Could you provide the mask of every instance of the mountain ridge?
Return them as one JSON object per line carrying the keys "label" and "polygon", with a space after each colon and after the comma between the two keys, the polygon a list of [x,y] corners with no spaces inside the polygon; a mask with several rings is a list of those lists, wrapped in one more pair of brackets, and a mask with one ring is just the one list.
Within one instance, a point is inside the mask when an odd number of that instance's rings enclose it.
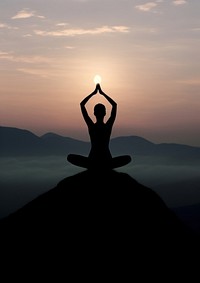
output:
{"label": "mountain ridge", "polygon": [[[74,152],[78,154],[88,154],[90,149],[90,142],[80,140],[69,137],[62,136],[51,132],[45,134],[40,137],[27,130],[10,127],[4,127],[0,126],[0,156],[39,155],[65,155]],[[171,156],[175,158],[181,158],[179,157],[200,159],[200,147],[173,143],[163,143],[157,144],[138,136],[131,135],[127,136],[111,137],[110,144],[110,148],[113,155],[121,154],[140,155],[165,156]]]}

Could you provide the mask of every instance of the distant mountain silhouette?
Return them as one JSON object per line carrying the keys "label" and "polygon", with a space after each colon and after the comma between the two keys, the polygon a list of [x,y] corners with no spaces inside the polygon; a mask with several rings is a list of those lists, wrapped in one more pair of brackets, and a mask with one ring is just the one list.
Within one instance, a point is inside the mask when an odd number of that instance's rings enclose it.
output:
{"label": "distant mountain silhouette", "polygon": [[[40,137],[29,131],[10,127],[0,127],[0,156],[22,156],[41,155],[39,156],[48,155],[66,155],[73,152],[79,154],[83,154],[87,155],[89,153],[90,143],[74,139],[69,137],[65,137],[52,133],[48,133]],[[194,147],[186,145],[176,144],[170,144],[166,143],[158,144],[153,143],[141,137],[135,136],[123,136],[110,139],[110,147],[112,155],[127,154],[134,156],[138,155],[155,156],[164,156],[171,157],[180,161],[184,159],[190,160],[195,160],[199,161],[200,157],[200,147]]]}
{"label": "distant mountain silhouette", "polygon": [[38,152],[42,152],[43,146],[41,143],[41,139],[37,136],[29,131],[10,127],[0,127],[0,155],[3,156],[24,155],[31,153],[34,154]]}
{"label": "distant mountain silhouette", "polygon": [[73,139],[72,138],[64,137],[51,133],[46,134],[41,137],[39,137],[31,132],[27,130],[9,127],[0,127],[0,156],[22,156],[41,155],[39,156],[48,155],[65,155],[69,151],[74,150],[79,153],[80,152],[87,152],[89,149],[89,143],[84,142]]}

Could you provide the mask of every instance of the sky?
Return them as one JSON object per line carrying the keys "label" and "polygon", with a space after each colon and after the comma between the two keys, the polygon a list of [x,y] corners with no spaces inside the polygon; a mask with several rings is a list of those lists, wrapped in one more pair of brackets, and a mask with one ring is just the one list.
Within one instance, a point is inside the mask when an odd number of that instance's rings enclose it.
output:
{"label": "sky", "polygon": [[[200,63],[200,0],[159,0],[155,1],[135,0],[6,0],[0,2],[0,125],[27,129],[40,136],[48,132],[53,132],[61,135],[83,140],[89,140],[88,132],[80,111],[80,101],[95,89],[94,76],[98,74],[102,77],[101,86],[103,91],[115,100],[119,106],[116,121],[113,128],[112,137],[137,135],[156,143],[162,142],[187,144],[194,146],[200,146]],[[87,106],[89,113],[93,117],[93,106],[99,102],[106,104],[108,118],[110,111],[110,106],[105,99],[98,93],[89,101]]]}

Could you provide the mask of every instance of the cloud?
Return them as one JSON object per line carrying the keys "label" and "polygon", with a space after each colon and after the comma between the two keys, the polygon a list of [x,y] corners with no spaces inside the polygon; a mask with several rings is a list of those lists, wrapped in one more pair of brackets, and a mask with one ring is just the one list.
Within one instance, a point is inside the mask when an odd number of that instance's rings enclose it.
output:
{"label": "cloud", "polygon": [[61,23],[57,23],[56,26],[65,26],[69,25],[69,23],[65,23],[63,22]]}
{"label": "cloud", "polygon": [[[156,2],[150,2],[140,5],[135,6],[135,8],[141,11],[147,12],[150,11],[158,5]],[[161,1],[156,1],[159,2]]]}
{"label": "cloud", "polygon": [[180,81],[177,82],[179,83],[188,85],[199,86],[200,86],[200,78],[194,78],[192,79],[188,79]]}
{"label": "cloud", "polygon": [[73,46],[65,46],[66,49],[75,49],[75,47]]}
{"label": "cloud", "polygon": [[192,31],[198,31],[196,32],[200,31],[200,27],[196,28],[193,28]]}
{"label": "cloud", "polygon": [[18,56],[10,52],[10,53],[8,52],[0,51],[0,61],[1,59],[8,60],[14,62],[28,63],[30,64],[45,63],[49,63],[50,61],[50,59],[42,56]]}
{"label": "cloud", "polygon": [[36,11],[32,11],[27,8],[26,8],[20,11],[14,16],[13,15],[12,19],[25,19],[33,17],[41,18],[42,19],[46,17],[38,15],[34,12]]}
{"label": "cloud", "polygon": [[7,24],[1,23],[0,24],[0,28],[9,28],[9,26]]}
{"label": "cloud", "polygon": [[172,3],[176,6],[183,5],[187,3],[187,1],[183,0],[174,0]]}
{"label": "cloud", "polygon": [[[32,56],[19,56],[11,52],[7,52],[3,51],[0,50],[0,61],[5,60],[16,63],[16,71],[26,74],[37,76],[44,78],[54,77],[58,76],[59,78],[62,74],[57,69],[55,72],[55,67],[52,68],[52,66],[55,66],[55,61],[58,62],[53,57],[51,58],[43,56],[36,56],[38,55]],[[75,48],[76,47],[70,46],[65,46],[66,49],[71,50]]]}
{"label": "cloud", "polygon": [[[153,9],[159,5],[159,4],[165,2],[162,0],[155,0],[157,1],[147,2],[147,3],[135,6],[135,8],[141,11],[146,12],[152,11]],[[172,3],[173,5],[178,6],[183,5],[189,3],[185,0],[173,0]],[[154,11],[155,13],[155,10]]]}
{"label": "cloud", "polygon": [[13,57],[12,53],[1,51],[0,52],[0,61],[2,59],[12,61],[14,61],[14,55]]}
{"label": "cloud", "polygon": [[27,34],[23,35],[23,37],[32,37],[32,35],[30,34]]}
{"label": "cloud", "polygon": [[32,76],[33,76],[39,77],[44,79],[55,78],[53,79],[58,78],[60,79],[62,77],[66,78],[65,74],[62,73],[62,70],[61,70],[55,66],[49,66],[45,67],[41,66],[37,67],[34,66],[31,68],[32,67],[28,68],[29,67],[23,68],[24,67],[15,69],[18,71],[18,72]]}
{"label": "cloud", "polygon": [[0,29],[16,29],[14,30],[19,29],[17,27],[13,27],[8,25],[4,23],[0,23]]}
{"label": "cloud", "polygon": [[5,56],[9,56],[9,53],[8,52],[0,51],[0,58]]}
{"label": "cloud", "polygon": [[39,76],[45,78],[49,77],[49,72],[44,70],[37,69],[23,68],[18,68],[17,71],[21,72],[26,74]]}
{"label": "cloud", "polygon": [[62,36],[69,36],[88,35],[94,35],[106,33],[125,33],[129,32],[129,27],[125,26],[110,26],[112,27],[106,26],[101,27],[92,29],[66,29],[62,30],[52,31],[36,30],[34,31],[36,35],[45,36],[53,36],[57,37]]}
{"label": "cloud", "polygon": [[76,2],[80,2],[85,3],[86,2],[90,2],[92,0],[75,0]]}

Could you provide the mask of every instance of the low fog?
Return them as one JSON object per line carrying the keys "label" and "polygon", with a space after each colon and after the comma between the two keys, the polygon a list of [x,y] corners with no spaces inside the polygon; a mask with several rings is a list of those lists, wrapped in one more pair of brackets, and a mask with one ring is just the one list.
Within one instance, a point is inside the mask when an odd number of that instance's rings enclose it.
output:
{"label": "low fog", "polygon": [[[13,212],[41,194],[51,189],[56,186],[58,182],[67,177],[75,174],[84,170],[84,169],[72,165],[68,163],[65,157],[50,156],[48,157],[36,157],[2,158],[0,160],[0,165],[1,169],[0,176],[0,218],[4,217]],[[200,178],[199,174],[200,164],[173,164],[169,162],[161,160],[152,160],[152,156],[151,158],[134,157],[133,161],[128,165],[124,167],[116,169],[116,171],[127,173],[139,182],[157,192],[169,207],[176,207],[199,203],[200,203]]]}

